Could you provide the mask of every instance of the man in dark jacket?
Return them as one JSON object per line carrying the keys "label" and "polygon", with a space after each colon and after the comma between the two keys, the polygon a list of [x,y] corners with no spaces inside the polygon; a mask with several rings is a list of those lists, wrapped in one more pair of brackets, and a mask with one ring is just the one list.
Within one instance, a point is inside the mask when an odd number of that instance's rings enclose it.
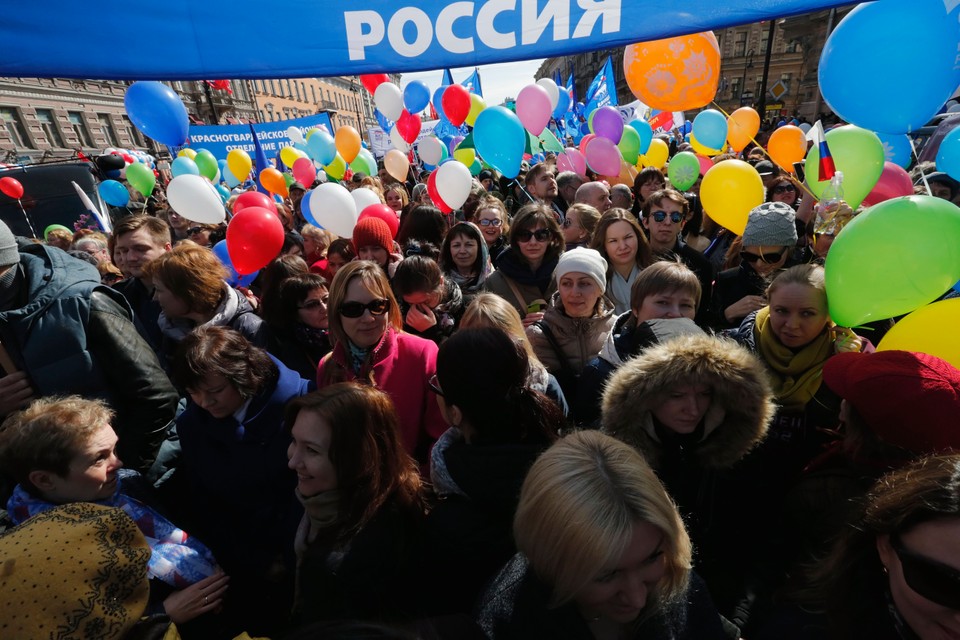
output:
{"label": "man in dark jacket", "polygon": [[22,408],[38,397],[73,394],[106,400],[117,414],[114,425],[119,437],[118,454],[128,467],[144,472],[150,467],[174,417],[179,397],[149,346],[136,331],[129,306],[121,295],[102,285],[95,267],[73,258],[58,249],[16,239],[7,226],[0,221],[0,362],[4,375],[0,379],[0,417]]}
{"label": "man in dark jacket", "polygon": [[153,299],[153,285],[143,277],[143,266],[160,255],[171,250],[171,228],[161,219],[146,215],[130,215],[121,220],[114,226],[115,250],[122,271],[127,278],[113,287],[124,296],[132,308],[136,328],[156,353],[160,353],[162,334],[158,325],[158,319],[161,311],[159,303]]}

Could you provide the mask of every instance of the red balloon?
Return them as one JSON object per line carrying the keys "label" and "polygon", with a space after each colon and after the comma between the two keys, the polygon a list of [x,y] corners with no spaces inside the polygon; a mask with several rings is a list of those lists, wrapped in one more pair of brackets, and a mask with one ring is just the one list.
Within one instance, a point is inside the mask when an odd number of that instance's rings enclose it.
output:
{"label": "red balloon", "polygon": [[445,203],[440,196],[436,186],[437,171],[433,171],[428,178],[427,189],[429,195],[434,204],[438,208],[444,213],[448,213],[452,212],[452,208]]}
{"label": "red balloon", "polygon": [[128,154],[122,154],[123,159],[126,163],[131,164],[135,162],[135,158],[132,155]]}
{"label": "red balloon", "polygon": [[374,94],[379,85],[385,82],[390,82],[389,77],[385,74],[367,74],[363,75],[360,75],[361,82],[370,94]]}
{"label": "red balloon", "polygon": [[592,134],[587,134],[582,137],[579,147],[581,153],[585,155],[587,146],[589,142],[593,140],[597,135],[590,133]]}
{"label": "red balloon", "polygon": [[264,267],[277,257],[282,248],[284,240],[284,228],[275,211],[264,207],[248,206],[234,216],[227,226],[226,235],[228,254],[236,272],[240,275],[248,275]]}
{"label": "red balloon", "polygon": [[399,228],[399,219],[396,212],[388,206],[384,204],[375,204],[365,207],[358,217],[358,222],[369,217],[377,218],[385,222],[390,229],[391,235],[395,239]]}
{"label": "red balloon", "polygon": [[913,183],[908,173],[900,166],[890,161],[886,161],[880,177],[873,189],[863,201],[863,205],[871,206],[896,197],[914,195]]}
{"label": "red balloon", "polygon": [[469,113],[471,105],[469,92],[466,88],[458,84],[451,84],[444,91],[441,98],[441,102],[444,113],[453,125],[458,126],[462,125]]}
{"label": "red balloon", "polygon": [[237,197],[234,202],[232,211],[235,215],[244,209],[250,207],[261,207],[276,212],[276,207],[274,201],[267,195],[263,193],[255,191],[247,191]]}
{"label": "red balloon", "polygon": [[400,117],[395,124],[403,140],[411,144],[416,140],[421,130],[422,124],[420,118],[404,109]]}
{"label": "red balloon", "polygon": [[16,199],[22,198],[24,191],[22,184],[17,180],[11,177],[0,178],[0,192],[1,192],[11,198]]}

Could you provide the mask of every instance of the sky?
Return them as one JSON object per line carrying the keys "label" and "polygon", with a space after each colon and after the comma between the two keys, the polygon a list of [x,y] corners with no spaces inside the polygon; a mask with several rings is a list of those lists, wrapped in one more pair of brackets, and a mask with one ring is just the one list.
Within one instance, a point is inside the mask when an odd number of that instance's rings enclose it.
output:
{"label": "sky", "polygon": [[[535,82],[534,75],[545,59],[487,65],[480,65],[479,70],[484,100],[489,105],[499,105],[508,97],[515,98],[523,87]],[[421,80],[430,88],[431,93],[441,86],[443,75],[443,68],[435,71],[407,73],[402,74],[400,86],[401,90],[412,80]],[[473,67],[451,68],[454,81],[459,83],[466,79],[473,71]]]}

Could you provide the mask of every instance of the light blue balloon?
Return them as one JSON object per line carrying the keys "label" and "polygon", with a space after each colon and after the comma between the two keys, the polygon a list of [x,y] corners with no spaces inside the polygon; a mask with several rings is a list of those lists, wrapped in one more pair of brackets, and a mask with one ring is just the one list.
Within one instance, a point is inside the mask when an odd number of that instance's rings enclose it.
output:
{"label": "light blue balloon", "polygon": [[182,156],[174,159],[171,165],[171,172],[174,178],[181,175],[200,175],[199,169],[194,160],[186,156]]}
{"label": "light blue balloon", "polygon": [[516,114],[501,105],[482,110],[476,120],[473,133],[476,150],[486,163],[496,169],[506,177],[511,179],[518,176],[526,143],[526,133],[522,124]]}
{"label": "light blue balloon", "polygon": [[[958,22],[955,7],[949,16],[943,0],[879,0],[858,5],[837,26],[825,43],[818,68],[819,84],[825,101],[842,119],[866,129],[891,133],[906,133],[924,126],[951,96],[960,83],[960,65],[956,65],[958,38]],[[922,37],[922,46],[914,46],[914,36]]]}
{"label": "light blue balloon", "polygon": [[221,199],[224,205],[229,198],[231,194],[229,190],[221,184],[216,184],[215,188]]}
{"label": "light blue balloon", "polygon": [[955,128],[942,139],[936,158],[936,166],[938,170],[946,173],[954,179],[960,179],[960,146],[960,128]]}
{"label": "light blue balloon", "polygon": [[240,185],[240,181],[228,170],[225,171],[221,170],[221,176],[224,182],[226,182],[229,188],[234,188]]}
{"label": "light blue balloon", "polygon": [[406,85],[403,92],[403,103],[407,111],[412,114],[418,114],[426,108],[430,101],[430,91],[427,85],[423,82],[419,80],[414,80]]}
{"label": "light blue balloon", "polygon": [[129,201],[129,193],[126,187],[122,184],[114,180],[105,180],[98,186],[98,191],[102,199],[107,203],[113,206],[123,207],[127,205]]}
{"label": "light blue balloon", "polygon": [[566,114],[570,106],[570,95],[565,89],[561,87],[558,100],[557,105],[553,113],[553,117],[558,120]]}
{"label": "light blue balloon", "polygon": [[640,138],[639,153],[644,154],[648,151],[653,139],[653,131],[651,126],[647,121],[636,119],[629,124],[638,132]]}
{"label": "light blue balloon", "polygon": [[697,141],[702,145],[711,149],[723,149],[726,145],[728,126],[726,118],[723,114],[716,110],[710,109],[701,112],[694,118],[692,131]]}
{"label": "light blue balloon", "polygon": [[313,160],[323,165],[327,165],[335,159],[337,152],[334,138],[327,133],[319,130],[312,134],[307,142],[307,152]]}
{"label": "light blue balloon", "polygon": [[885,161],[890,161],[905,169],[909,167],[912,161],[912,149],[909,138],[906,134],[897,134],[877,133],[883,145],[885,156]]}
{"label": "light blue balloon", "polygon": [[259,273],[259,270],[251,274],[243,276],[238,275],[232,263],[229,254],[226,240],[222,240],[214,245],[212,251],[221,262],[227,270],[228,276],[226,280],[229,285],[233,287],[247,287],[254,281]]}

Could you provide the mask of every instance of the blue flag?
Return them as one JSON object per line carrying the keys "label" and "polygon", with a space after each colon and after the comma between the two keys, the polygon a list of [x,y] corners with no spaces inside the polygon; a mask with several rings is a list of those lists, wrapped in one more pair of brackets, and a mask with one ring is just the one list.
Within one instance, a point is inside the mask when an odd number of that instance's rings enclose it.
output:
{"label": "blue flag", "polygon": [[440,86],[448,86],[454,83],[451,72],[449,68],[444,70],[443,78]]}
{"label": "blue flag", "polygon": [[571,68],[565,88],[570,97],[570,106],[565,116],[565,134],[573,138],[575,142],[579,142],[582,137],[579,124],[580,112],[576,99],[576,95],[573,72]]}
{"label": "blue flag", "polygon": [[257,134],[252,124],[249,125],[255,148],[255,154],[254,158],[255,166],[255,174],[254,181],[258,191],[265,194],[270,195],[269,191],[261,184],[258,177],[261,171],[271,166],[268,161],[264,152]]}
{"label": "blue flag", "polygon": [[385,133],[390,133],[395,123],[386,118],[382,112],[378,109],[375,109],[374,114],[377,121],[379,125]]}
{"label": "blue flag", "polygon": [[469,90],[470,93],[474,93],[481,97],[483,96],[480,78],[478,68],[475,68],[473,73],[460,84]]}
{"label": "blue flag", "polygon": [[619,105],[616,92],[615,77],[612,62],[612,58],[608,57],[604,65],[592,82],[587,91],[585,97],[585,114],[587,115],[596,109],[608,105],[615,106]]}

